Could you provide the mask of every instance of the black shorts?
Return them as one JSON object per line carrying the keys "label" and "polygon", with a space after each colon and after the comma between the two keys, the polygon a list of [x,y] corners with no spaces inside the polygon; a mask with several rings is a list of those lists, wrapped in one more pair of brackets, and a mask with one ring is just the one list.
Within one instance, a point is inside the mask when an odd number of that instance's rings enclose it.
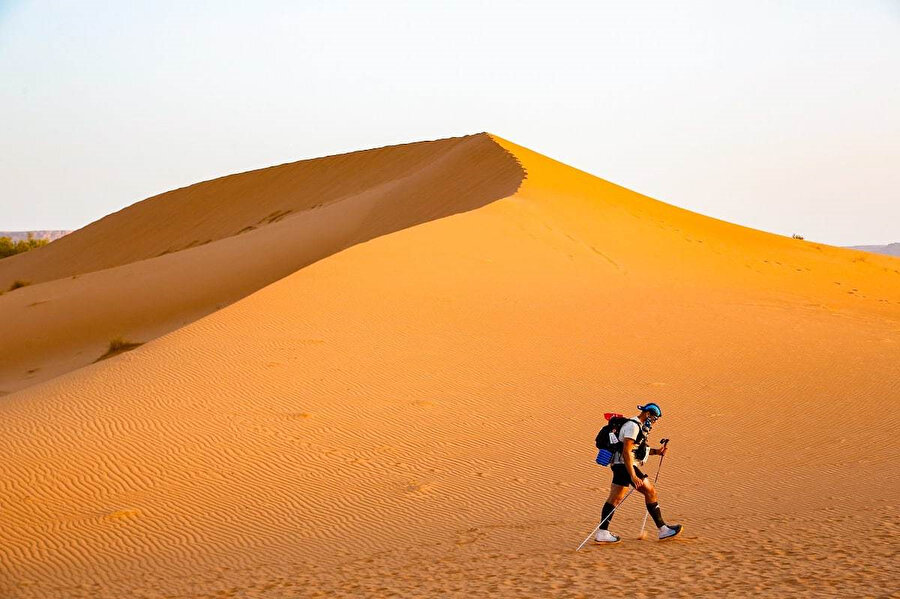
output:
{"label": "black shorts", "polygon": [[[624,464],[615,464],[612,466],[613,476],[612,483],[624,487],[633,486],[633,483],[626,467]],[[643,479],[647,478],[647,475],[640,470],[637,466],[634,466],[634,471],[638,478]]]}

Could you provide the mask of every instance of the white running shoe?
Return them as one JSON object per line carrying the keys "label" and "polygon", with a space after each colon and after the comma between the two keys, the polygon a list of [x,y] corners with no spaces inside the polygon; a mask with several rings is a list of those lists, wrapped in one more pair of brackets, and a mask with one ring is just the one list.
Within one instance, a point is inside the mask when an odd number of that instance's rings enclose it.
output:
{"label": "white running shoe", "polygon": [[595,543],[618,543],[621,539],[617,536],[612,534],[607,530],[600,529],[596,534],[594,539]]}
{"label": "white running shoe", "polygon": [[671,526],[665,525],[659,529],[659,540],[662,540],[674,537],[678,535],[682,532],[683,528],[682,524],[676,524]]}

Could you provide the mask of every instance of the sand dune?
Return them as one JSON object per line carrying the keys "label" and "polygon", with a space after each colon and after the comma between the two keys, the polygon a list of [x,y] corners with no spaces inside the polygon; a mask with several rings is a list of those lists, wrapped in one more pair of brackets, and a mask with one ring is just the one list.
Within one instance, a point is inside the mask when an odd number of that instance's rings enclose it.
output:
{"label": "sand dune", "polygon": [[6,289],[17,279],[32,284],[0,297],[0,309],[7,317],[0,322],[0,393],[9,393],[94,362],[116,336],[142,343],[191,322],[311,263],[354,244],[416,224],[474,208],[515,192],[524,175],[514,158],[482,134],[476,136],[385,148],[279,166],[202,183],[142,201],[38,250],[0,260],[0,289]]}
{"label": "sand dune", "polygon": [[[495,162],[460,159],[436,179],[396,179],[410,199],[432,206],[415,221],[398,225],[396,204],[391,229],[292,262],[292,273],[271,266],[270,283],[226,284],[232,304],[182,327],[155,313],[159,337],[131,352],[54,378],[0,399],[4,524],[0,529],[0,592],[16,597],[189,596],[355,596],[414,595],[593,596],[610,579],[653,595],[879,596],[896,591],[899,476],[892,436],[897,417],[876,407],[900,404],[900,260],[778,237],[708,218],[652,200],[495,137],[463,138]],[[593,463],[592,440],[605,410],[628,410],[647,398],[663,404],[665,413],[653,436],[673,439],[659,485],[664,514],[690,531],[681,543],[636,541],[642,510],[632,498],[611,526],[629,540],[622,546],[572,551],[597,520],[610,475]],[[32,263],[46,277],[106,265],[68,285],[95,277],[92,288],[118,283],[147,264],[169,264],[161,271],[181,272],[188,257],[212,274],[199,288],[253,269],[240,263],[243,239],[220,230],[219,242],[136,263],[176,237],[53,271],[48,261]],[[292,248],[278,240],[293,234],[287,219],[256,231],[258,252],[271,249],[272,262],[291,261]],[[63,284],[51,281],[1,297],[22,312],[25,295]],[[382,206],[336,214],[334,220],[381,215]],[[383,151],[420,153],[417,144]],[[184,308],[195,318],[215,308]]]}
{"label": "sand dune", "polygon": [[851,249],[887,255],[891,256],[900,257],[900,243],[892,243],[884,245],[873,245],[851,246]]}

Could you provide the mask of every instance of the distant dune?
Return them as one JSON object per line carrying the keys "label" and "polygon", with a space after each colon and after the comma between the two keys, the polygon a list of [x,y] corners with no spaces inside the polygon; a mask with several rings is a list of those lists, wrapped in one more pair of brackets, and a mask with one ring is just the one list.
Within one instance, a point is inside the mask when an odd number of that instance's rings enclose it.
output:
{"label": "distant dune", "polygon": [[34,231],[0,231],[0,237],[8,237],[14,241],[25,240],[30,236],[36,239],[46,239],[49,241],[53,241],[62,237],[70,233],[72,231],[64,230],[36,230]]}
{"label": "distant dune", "polygon": [[[312,596],[594,596],[602,586],[641,587],[648,596],[867,596],[895,590],[900,471],[894,439],[900,395],[900,259],[777,236],[706,217],[648,198],[491,135],[481,134],[298,162],[209,181],[144,200],[45,247],[0,262],[0,286],[24,279],[32,284],[0,296],[0,390],[0,492],[5,520],[0,528],[0,595],[17,597]],[[636,541],[643,510],[633,497],[617,513],[611,529],[627,540],[618,546],[573,550],[598,520],[610,473],[594,464],[593,439],[606,411],[626,411],[647,399],[661,403],[664,412],[651,437],[673,439],[659,482],[663,515],[687,526],[682,541]],[[95,364],[115,335],[144,345]]]}
{"label": "distant dune", "polygon": [[852,249],[887,255],[900,257],[900,243],[891,243],[886,245],[874,245],[854,246],[850,246],[850,249]]}

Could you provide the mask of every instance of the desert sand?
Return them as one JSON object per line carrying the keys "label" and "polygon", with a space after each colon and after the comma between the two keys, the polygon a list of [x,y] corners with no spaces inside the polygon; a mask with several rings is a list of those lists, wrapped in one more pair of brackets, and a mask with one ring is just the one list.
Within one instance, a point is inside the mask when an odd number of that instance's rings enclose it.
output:
{"label": "desert sand", "polygon": [[[900,259],[776,236],[696,214],[650,199],[489,134],[309,160],[219,179],[147,199],[40,249],[0,261],[0,289],[19,279],[33,283],[0,296],[0,449],[0,596],[8,597],[596,596],[610,586],[633,596],[886,596],[897,595],[900,480],[895,432],[900,395]],[[597,522],[611,474],[594,463],[593,439],[606,411],[633,412],[644,401],[657,401],[665,410],[651,437],[672,439],[658,485],[663,516],[686,527],[682,540],[637,540],[643,509],[634,496],[617,513],[610,528],[626,540],[617,546],[575,548]],[[144,344],[132,351],[94,364],[114,335]]]}

